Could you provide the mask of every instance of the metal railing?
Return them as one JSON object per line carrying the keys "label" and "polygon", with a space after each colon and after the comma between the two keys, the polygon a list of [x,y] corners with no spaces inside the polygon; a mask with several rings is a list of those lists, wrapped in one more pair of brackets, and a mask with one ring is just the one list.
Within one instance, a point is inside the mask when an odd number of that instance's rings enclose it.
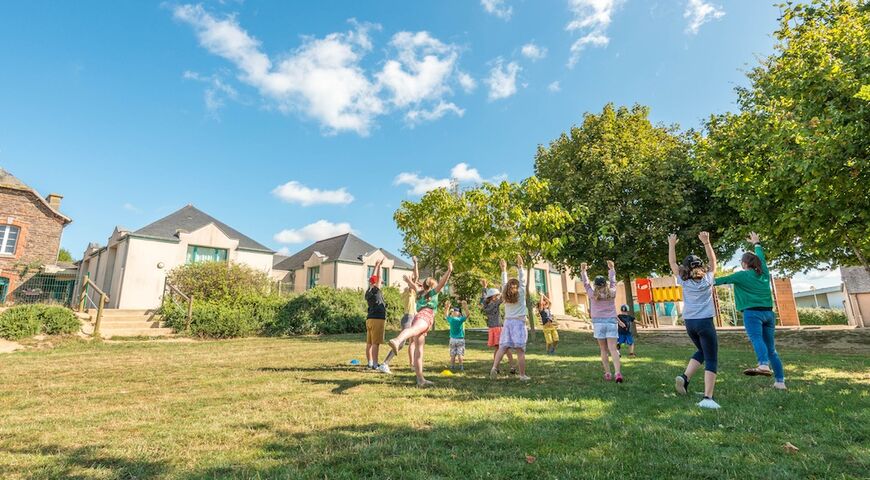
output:
{"label": "metal railing", "polygon": [[192,322],[192,315],[194,295],[187,295],[167,279],[165,282],[164,291],[164,300],[168,300],[180,306],[177,298],[183,300],[186,309],[185,332],[189,331],[191,320]]}
{"label": "metal railing", "polygon": [[[104,292],[87,276],[84,276],[81,286],[81,292],[77,311],[82,312],[86,311],[86,303],[88,302],[96,307],[97,311],[94,326],[93,336],[99,338],[101,322],[105,305],[109,300],[109,296]],[[96,304],[90,296],[89,288],[91,288],[100,296]]]}

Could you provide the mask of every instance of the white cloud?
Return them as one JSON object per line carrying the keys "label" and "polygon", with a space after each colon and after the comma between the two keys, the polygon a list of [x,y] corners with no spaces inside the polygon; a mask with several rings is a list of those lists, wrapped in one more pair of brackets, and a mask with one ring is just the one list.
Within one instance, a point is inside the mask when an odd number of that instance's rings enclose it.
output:
{"label": "white cloud", "polygon": [[557,92],[561,91],[560,81],[553,81],[547,87],[550,92]]}
{"label": "white cloud", "polygon": [[801,273],[795,274],[792,278],[792,286],[794,292],[798,292],[810,290],[814,286],[817,288],[824,288],[832,286],[836,286],[842,283],[842,279],[840,269],[839,268],[832,270],[812,270],[805,273]]}
{"label": "white cloud", "polygon": [[459,72],[458,77],[458,81],[460,85],[466,93],[470,93],[476,89],[477,83],[474,78],[470,75],[464,72]]}
{"label": "white cloud", "polygon": [[208,85],[204,92],[204,102],[206,109],[210,115],[216,118],[219,111],[225,104],[225,99],[237,100],[238,93],[232,86],[227,84],[217,75],[200,75],[199,73],[191,71],[185,71],[182,75],[184,79],[198,81]]}
{"label": "white cloud", "polygon": [[505,66],[501,58],[498,58],[495,65],[491,70],[489,76],[485,81],[489,88],[488,99],[491,101],[506,98],[515,94],[517,90],[516,83],[517,75],[521,69],[516,62],[510,62]]}
{"label": "white cloud", "polygon": [[522,55],[534,61],[536,61],[545,58],[547,54],[547,49],[539,46],[532,42],[530,42],[522,46],[521,51]]}
{"label": "white cloud", "polygon": [[129,211],[133,213],[141,213],[141,209],[137,207],[131,203],[127,202],[129,203],[124,203],[122,206],[123,209]]}
{"label": "white cloud", "polygon": [[568,62],[568,68],[573,67],[579,59],[581,52],[589,45],[600,47],[608,45],[609,41],[607,30],[611,22],[614,11],[622,4],[624,0],[570,0],[569,7],[573,15],[572,21],[566,26],[566,30],[570,32],[578,31],[586,33],[573,43],[570,49],[571,55]]}
{"label": "white cloud", "polygon": [[288,203],[296,203],[304,206],[308,206],[320,204],[348,204],[354,201],[354,197],[343,188],[335,190],[322,190],[314,188],[310,188],[296,181],[290,181],[275,188],[272,192],[275,196]]}
{"label": "white cloud", "polygon": [[462,162],[452,167],[450,174],[450,178],[444,178],[422,177],[416,173],[403,172],[396,176],[394,180],[394,185],[408,185],[412,188],[406,193],[413,195],[422,195],[432,190],[439,188],[450,188],[454,180],[457,184],[482,183],[485,181],[496,182],[506,178],[503,174],[488,180],[484,179],[476,168],[471,167],[466,163]]}
{"label": "white cloud", "polygon": [[481,0],[481,4],[486,12],[505,20],[509,20],[512,15],[512,6],[506,5],[505,0]]}
{"label": "white cloud", "polygon": [[693,34],[697,34],[702,25],[712,20],[718,19],[724,16],[725,12],[722,8],[702,0],[689,0],[683,15],[689,22],[686,28],[686,33]]}
{"label": "white cloud", "polygon": [[286,256],[290,256],[291,254],[291,250],[287,246],[279,248],[276,252],[276,254]]}
{"label": "white cloud", "polygon": [[325,220],[319,220],[316,222],[305,226],[299,229],[285,229],[275,234],[273,238],[277,242],[284,244],[296,244],[306,242],[312,242],[348,233],[354,232],[350,224],[345,222],[336,224]]}
{"label": "white cloud", "polygon": [[[351,20],[354,29],[346,32],[331,33],[322,38],[306,37],[299,47],[274,61],[262,51],[260,42],[245,31],[232,16],[218,18],[209,13],[200,5],[180,5],[172,8],[174,18],[192,26],[202,47],[232,63],[238,70],[238,80],[255,88],[282,112],[299,112],[318,121],[327,133],[350,131],[366,136],[374,126],[376,118],[396,109],[436,111],[441,104],[446,104],[444,97],[453,93],[448,85],[457,74],[459,48],[452,44],[446,44],[426,32],[400,32],[392,36],[390,45],[395,51],[395,56],[386,60],[382,69],[371,77],[361,66],[362,58],[374,48],[368,31],[380,29],[380,25],[364,24]],[[206,100],[215,108],[221,108],[221,100],[213,95]],[[227,91],[215,85],[214,93]]]}
{"label": "white cloud", "polygon": [[439,119],[449,112],[453,113],[460,117],[464,115],[465,110],[452,103],[442,101],[431,109],[427,110],[425,109],[411,110],[406,113],[405,118],[412,126],[425,121],[433,121]]}

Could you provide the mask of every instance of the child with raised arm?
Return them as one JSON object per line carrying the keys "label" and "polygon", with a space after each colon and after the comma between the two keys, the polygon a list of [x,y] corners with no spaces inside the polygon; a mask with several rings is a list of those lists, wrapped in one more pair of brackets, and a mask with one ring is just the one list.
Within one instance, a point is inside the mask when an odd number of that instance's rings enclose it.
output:
{"label": "child with raised arm", "polygon": [[[503,303],[500,290],[493,288],[488,288],[488,283],[486,279],[481,279],[483,290],[480,302],[481,308],[487,319],[488,335],[488,340],[487,345],[493,349],[493,361],[499,349],[499,344],[502,328],[501,310],[500,307]],[[511,374],[515,374],[516,370],[511,351],[506,352]]]}
{"label": "child with raised arm", "polygon": [[386,305],[383,294],[380,288],[380,279],[379,274],[384,259],[380,258],[376,263],[374,267],[374,273],[369,279],[369,287],[365,293],[368,308],[366,324],[366,350],[367,368],[372,369],[378,369],[379,346],[384,342],[386,314]]}
{"label": "child with raised arm", "polygon": [[405,275],[404,279],[410,288],[417,290],[417,312],[410,327],[400,332],[398,336],[388,342],[395,355],[405,341],[410,339],[409,350],[416,376],[418,387],[425,387],[431,386],[433,382],[426,380],[423,374],[423,354],[426,337],[434,322],[436,311],[438,307],[438,298],[441,291],[449,280],[453,269],[452,261],[448,261],[447,270],[438,282],[430,276],[424,281],[419,289],[410,277]]}
{"label": "child with raised arm", "polygon": [[716,256],[710,242],[709,232],[700,232],[699,238],[705,250],[708,260],[706,267],[700,258],[694,255],[688,255],[678,266],[675,248],[678,241],[675,233],[668,236],[670,267],[678,285],[682,286],[684,307],[683,315],[687,333],[697,349],[690,359],[684,372],[675,378],[675,390],[681,394],[686,394],[689,382],[700,366],[704,364],[704,397],[697,405],[702,408],[718,409],[720,406],[713,397],[717,374],[718,356],[718,338],[714,323],[715,307],[713,296],[715,283],[714,274],[717,263]]}
{"label": "child with raised arm", "polygon": [[590,312],[593,328],[593,337],[598,341],[605,380],[609,381],[613,378],[610,372],[610,361],[608,357],[612,358],[615,374],[615,380],[618,384],[623,382],[620,359],[616,346],[618,335],[618,326],[615,300],[617,288],[615,267],[613,261],[607,260],[608,279],[602,276],[596,276],[593,283],[589,282],[586,262],[581,264],[581,278],[590,302]]}
{"label": "child with raised arm", "polygon": [[508,279],[507,266],[505,260],[500,261],[502,281],[502,296],[505,308],[505,319],[499,342],[499,349],[496,354],[490,373],[490,378],[495,379],[499,373],[497,369],[504,355],[508,349],[513,349],[517,355],[520,381],[526,381],[530,380],[525,371],[525,349],[528,337],[526,326],[527,311],[526,306],[526,296],[525,275],[522,257],[518,255],[517,262],[518,278]]}
{"label": "child with raised arm", "polygon": [[449,325],[449,341],[450,367],[451,371],[455,371],[455,365],[458,360],[460,370],[464,372],[465,338],[465,332],[464,325],[468,317],[468,311],[467,302],[463,300],[460,307],[451,307],[450,300],[445,303],[446,319]]}
{"label": "child with raised arm", "polygon": [[786,389],[783,366],[775,346],[775,316],[773,312],[773,301],[770,288],[770,275],[758,233],[752,232],[747,240],[754,245],[754,252],[745,252],[740,260],[744,270],[716,279],[716,285],[733,284],[736,307],[743,313],[744,328],[757,356],[758,366],[745,370],[744,374],[751,376],[774,376],[775,382],[772,387],[782,390]]}
{"label": "child with raised arm", "polygon": [[537,307],[540,316],[548,355],[554,355],[559,341],[558,331],[551,311],[551,304],[550,300],[546,294],[542,294]]}
{"label": "child with raised arm", "polygon": [[[419,271],[417,257],[412,257],[413,265],[413,271],[411,279],[417,288],[406,287],[402,293],[401,297],[404,308],[404,313],[400,323],[402,330],[409,328],[416,313],[416,291],[422,286],[418,283]],[[388,374],[392,373],[388,363],[395,357],[396,353],[391,350],[388,354],[384,361],[378,368],[380,372]],[[413,365],[413,358],[409,349],[409,365]],[[398,347],[400,349],[406,344],[404,343]]]}

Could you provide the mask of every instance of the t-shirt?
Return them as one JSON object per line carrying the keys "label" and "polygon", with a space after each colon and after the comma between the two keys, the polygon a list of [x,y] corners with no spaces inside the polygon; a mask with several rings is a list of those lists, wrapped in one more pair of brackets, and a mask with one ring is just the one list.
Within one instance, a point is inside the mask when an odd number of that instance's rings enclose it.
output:
{"label": "t-shirt", "polygon": [[486,290],[484,290],[481,300],[481,307],[487,319],[487,326],[490,328],[503,326],[502,325],[500,310],[500,306],[502,302],[501,298],[486,303]]}
{"label": "t-shirt", "polygon": [[552,322],[553,320],[552,314],[549,308],[541,310],[540,311],[541,321],[542,325],[546,325]]}
{"label": "t-shirt", "polygon": [[616,275],[615,270],[609,270],[608,275],[608,288],[611,294],[611,298],[599,299],[595,298],[594,288],[588,278],[586,272],[581,272],[581,279],[584,285],[590,304],[590,316],[593,320],[598,319],[612,319],[617,316],[615,304],[615,300],[617,288]]}
{"label": "t-shirt", "polygon": [[[505,320],[526,320],[527,313],[526,308],[526,296],[525,273],[524,269],[520,268],[518,272],[519,290],[518,301],[515,303],[504,302]],[[504,292],[508,282],[508,276],[506,271],[502,273],[502,292]],[[505,296],[502,293],[502,298]]]}
{"label": "t-shirt", "polygon": [[376,286],[372,286],[366,292],[365,297],[368,304],[368,309],[367,318],[372,319],[386,319],[386,304],[384,299],[382,290]]}
{"label": "t-shirt", "polygon": [[713,289],[715,281],[713,272],[707,272],[702,279],[698,280],[692,279],[684,280],[679,276],[676,277],[676,283],[682,287],[683,293],[683,315],[684,319],[694,320],[715,317],[715,310],[713,296]]}
{"label": "t-shirt", "polygon": [[715,279],[715,285],[733,284],[735,297],[736,308],[741,311],[751,308],[764,308],[768,309],[773,307],[773,301],[770,288],[770,276],[763,250],[760,244],[755,244],[755,254],[760,258],[762,272],[759,276],[754,270],[743,270],[727,276]]}
{"label": "t-shirt", "polygon": [[623,334],[631,334],[631,323],[635,321],[634,317],[628,314],[620,314],[616,317],[620,320],[625,324],[625,328],[620,325],[618,327],[618,333]]}
{"label": "t-shirt", "polygon": [[404,306],[404,313],[407,315],[415,315],[417,310],[416,305],[416,292],[410,289],[406,289],[402,294],[401,298]]}
{"label": "t-shirt", "polygon": [[437,312],[438,300],[439,294],[434,291],[430,289],[426,294],[419,296],[416,302],[416,306],[417,312],[425,308],[429,308],[433,310],[433,312]]}
{"label": "t-shirt", "polygon": [[463,316],[459,317],[448,316],[447,319],[450,329],[450,338],[455,339],[464,339],[464,324],[468,318]]}

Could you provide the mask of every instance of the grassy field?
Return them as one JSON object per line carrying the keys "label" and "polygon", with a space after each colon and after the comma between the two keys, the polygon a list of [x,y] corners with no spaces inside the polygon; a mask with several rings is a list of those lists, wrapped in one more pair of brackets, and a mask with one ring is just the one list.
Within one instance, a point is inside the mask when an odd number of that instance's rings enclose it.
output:
{"label": "grassy field", "polygon": [[[447,363],[446,335],[433,333],[427,355],[436,389],[416,389],[404,354],[396,363],[394,377],[365,372],[348,364],[351,358],[364,358],[359,336],[173,343],[164,341],[93,344],[70,341],[49,350],[0,355],[0,477],[5,478],[368,478],[391,479],[418,478],[870,478],[870,358],[866,349],[848,355],[781,346],[790,392],[773,391],[770,380],[739,375],[754,359],[745,340],[723,348],[720,354],[721,381],[716,394],[722,410],[705,412],[695,407],[699,395],[675,396],[672,384],[691,352],[689,346],[648,342],[638,347],[639,357],[625,360],[626,384],[604,383],[594,343],[589,335],[565,333],[558,357],[545,356],[540,342],[530,347],[528,384],[509,378],[487,380],[490,358],[483,333],[470,333],[466,374],[450,378],[436,377]],[[800,449],[790,454],[782,447],[788,441]],[[689,389],[699,393],[702,385],[695,380]]]}

